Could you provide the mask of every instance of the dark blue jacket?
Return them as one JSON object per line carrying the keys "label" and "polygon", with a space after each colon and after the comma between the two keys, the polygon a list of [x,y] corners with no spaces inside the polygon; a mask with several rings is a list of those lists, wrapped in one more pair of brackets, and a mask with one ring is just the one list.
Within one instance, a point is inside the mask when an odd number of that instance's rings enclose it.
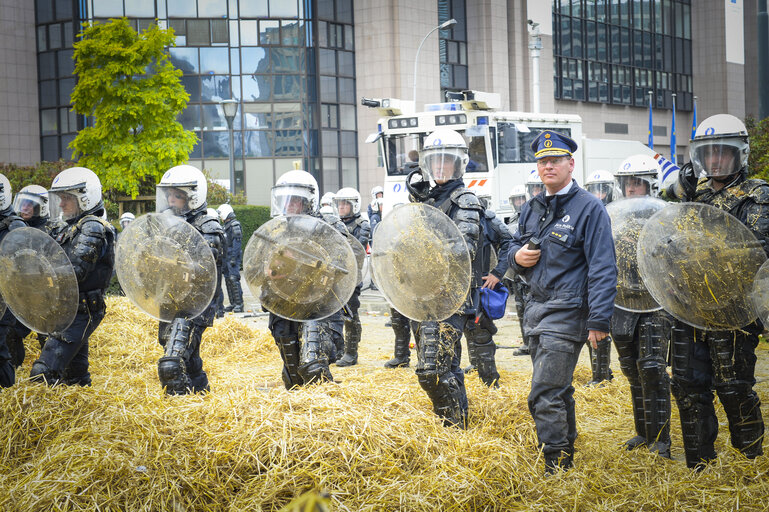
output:
{"label": "dark blue jacket", "polygon": [[[577,185],[576,181],[572,181],[572,187],[566,195],[559,195],[548,201],[543,192],[524,205],[519,218],[518,228],[509,247],[508,260],[512,268],[527,281],[530,289],[524,323],[529,335],[550,333],[575,341],[585,341],[589,330],[609,332],[617,284],[616,260],[609,216],[600,200]],[[529,268],[520,267],[515,261],[515,253],[534,236],[541,240],[541,256],[537,264]]]}
{"label": "dark blue jacket", "polygon": [[[481,217],[480,222],[483,233],[483,242],[482,246],[483,250],[484,266],[483,271],[484,275],[491,274],[501,280],[507,271],[508,267],[507,254],[512,236],[507,227],[496,215],[492,210],[487,209]],[[492,269],[488,268],[492,247],[497,251],[498,261],[496,267]]]}

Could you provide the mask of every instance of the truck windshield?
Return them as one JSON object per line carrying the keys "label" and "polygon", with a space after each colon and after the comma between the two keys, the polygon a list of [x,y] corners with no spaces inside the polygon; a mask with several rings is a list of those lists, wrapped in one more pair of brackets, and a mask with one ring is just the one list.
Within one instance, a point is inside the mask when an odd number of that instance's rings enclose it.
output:
{"label": "truck windshield", "polygon": [[534,153],[531,149],[530,144],[543,130],[550,129],[571,137],[571,129],[563,127],[529,127],[529,132],[519,131],[514,122],[498,122],[498,134],[499,157],[500,163],[531,163],[535,162]]}
{"label": "truck windshield", "polygon": [[[384,143],[387,156],[387,172],[389,176],[407,175],[411,169],[411,163],[419,163],[419,150],[421,149],[425,134],[419,134],[400,134],[387,136]],[[465,172],[488,172],[488,161],[484,135],[467,137],[461,130],[466,139],[468,144],[469,161]]]}

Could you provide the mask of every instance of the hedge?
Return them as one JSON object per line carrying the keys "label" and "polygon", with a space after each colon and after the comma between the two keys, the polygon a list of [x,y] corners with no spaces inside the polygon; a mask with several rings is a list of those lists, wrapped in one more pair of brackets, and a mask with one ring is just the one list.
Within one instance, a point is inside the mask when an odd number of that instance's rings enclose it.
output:
{"label": "hedge", "polygon": [[[245,205],[236,205],[231,205],[238,221],[240,222],[242,230],[243,238],[242,250],[244,251],[249,240],[253,232],[263,224],[270,220],[270,207],[265,206]],[[218,208],[217,204],[214,208]]]}

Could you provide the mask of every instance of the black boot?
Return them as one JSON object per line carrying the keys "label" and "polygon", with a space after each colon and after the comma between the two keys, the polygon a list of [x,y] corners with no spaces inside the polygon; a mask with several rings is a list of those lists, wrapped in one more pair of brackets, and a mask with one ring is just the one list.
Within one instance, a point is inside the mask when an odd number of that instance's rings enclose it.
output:
{"label": "black boot", "polygon": [[529,344],[529,340],[528,336],[523,336],[523,343],[521,347],[514,349],[513,354],[515,356],[529,356],[530,354]]}
{"label": "black boot", "polygon": [[287,337],[285,338],[279,338],[275,340],[280,352],[281,357],[283,361],[282,379],[285,386],[288,390],[304,384],[304,380],[299,372],[300,360],[300,342],[296,339]]}
{"label": "black boot", "polygon": [[670,433],[671,402],[670,393],[670,381],[666,369],[666,361],[661,357],[650,357],[640,359],[637,364],[643,388],[645,434],[649,450],[665,458],[670,458],[670,448],[671,444]]}
{"label": "black boot", "polygon": [[573,448],[568,449],[560,452],[545,454],[545,476],[554,475],[558,470],[565,471],[573,467],[573,458],[574,452]]}
{"label": "black boot", "polygon": [[242,313],[244,309],[242,290],[240,283],[239,275],[235,276],[229,276],[226,278],[229,297],[230,297],[230,301],[233,306],[232,311],[236,313]]}
{"label": "black boot", "polygon": [[362,328],[359,317],[355,316],[352,320],[345,320],[345,351],[344,355],[336,364],[337,366],[344,367],[351,366],[357,364],[358,358],[358,348],[362,332]]}
{"label": "black boot", "polygon": [[643,389],[639,383],[633,384],[632,382],[630,386],[633,414],[634,420],[634,424],[637,435],[625,442],[624,445],[627,450],[632,450],[640,446],[647,444],[646,433],[646,427],[644,411]]}
{"label": "black boot", "polygon": [[764,425],[760,408],[760,401],[758,396],[752,389],[750,383],[743,381],[731,381],[723,383],[715,384],[718,395],[728,419],[732,446],[742,452],[746,457],[751,459],[755,458],[763,453],[762,445],[764,430]]}
{"label": "black boot", "polygon": [[319,321],[306,321],[302,327],[302,336],[303,340],[300,352],[300,364],[298,370],[305,384],[309,384],[326,381],[333,382],[333,378],[329,368],[328,360],[322,348],[322,340],[321,325]]}
{"label": "black boot", "polygon": [[478,362],[477,345],[472,341],[471,336],[467,336],[466,335],[469,366],[463,369],[465,374],[469,374],[477,371]]}
{"label": "black boot", "polygon": [[230,303],[229,305],[223,308],[225,312],[232,312],[235,306],[235,302],[234,298],[235,296],[235,292],[232,287],[232,283],[230,279],[229,280],[227,276],[223,276],[223,281],[227,290],[228,299]]}
{"label": "black boot", "polygon": [[11,357],[10,360],[15,369],[22,365],[25,358],[25,353],[24,338],[22,338],[13,326],[7,329],[6,344]]}
{"label": "black boot", "polygon": [[410,362],[410,345],[411,335],[409,323],[405,318],[393,318],[393,331],[395,332],[394,349],[394,357],[384,364],[385,368],[391,368],[408,367]]}
{"label": "black boot", "polygon": [[610,367],[611,347],[611,338],[609,337],[597,342],[597,349],[593,349],[589,344],[592,374],[592,380],[587,383],[587,386],[596,386],[606,381],[612,381],[613,375]]}

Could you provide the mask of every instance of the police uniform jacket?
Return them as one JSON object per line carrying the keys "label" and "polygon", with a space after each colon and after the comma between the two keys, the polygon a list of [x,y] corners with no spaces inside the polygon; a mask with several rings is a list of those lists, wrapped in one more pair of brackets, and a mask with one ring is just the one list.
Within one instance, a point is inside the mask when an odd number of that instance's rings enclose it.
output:
{"label": "police uniform jacket", "polygon": [[[552,334],[575,341],[585,341],[588,329],[609,333],[617,283],[616,261],[609,216],[600,200],[580,187],[573,179],[571,189],[565,194],[546,197],[544,191],[524,205],[519,218],[518,231],[514,235],[508,253],[509,264],[530,286],[524,324],[529,335]],[[520,267],[514,260],[516,252],[533,237],[537,237],[541,242],[541,257],[533,267]]]}

